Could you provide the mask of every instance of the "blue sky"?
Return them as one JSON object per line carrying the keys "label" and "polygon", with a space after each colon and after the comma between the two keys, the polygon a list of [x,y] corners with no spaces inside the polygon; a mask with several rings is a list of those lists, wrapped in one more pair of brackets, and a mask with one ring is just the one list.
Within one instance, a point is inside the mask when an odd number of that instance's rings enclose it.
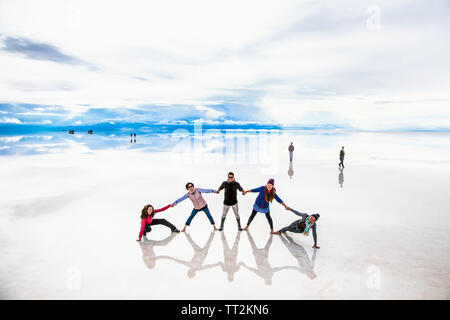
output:
{"label": "blue sky", "polygon": [[270,123],[285,126],[319,126],[328,125],[373,130],[423,129],[450,130],[450,63],[448,58],[450,31],[450,2],[443,0],[419,1],[244,1],[130,1],[120,4],[103,1],[0,1],[0,124],[69,125],[87,125],[102,122],[140,122],[181,123],[202,119],[210,123]]}

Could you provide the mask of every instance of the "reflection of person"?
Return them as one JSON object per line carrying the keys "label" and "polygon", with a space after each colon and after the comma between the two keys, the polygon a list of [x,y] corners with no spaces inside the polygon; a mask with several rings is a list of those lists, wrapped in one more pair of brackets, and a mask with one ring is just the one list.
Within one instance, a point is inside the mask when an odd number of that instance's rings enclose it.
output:
{"label": "reflection of person", "polygon": [[240,265],[237,264],[238,249],[239,245],[240,237],[241,233],[237,232],[235,240],[232,249],[229,248],[225,235],[225,232],[221,233],[221,237],[223,248],[224,262],[220,262],[220,265],[223,271],[228,274],[228,282],[232,282],[234,278],[234,274],[240,269]]}
{"label": "reflection of person", "polygon": [[211,232],[207,242],[203,248],[202,248],[195,243],[187,231],[185,235],[187,239],[191,245],[194,251],[194,255],[190,261],[186,261],[175,258],[170,259],[187,266],[189,269],[187,273],[188,277],[190,278],[194,277],[196,272],[199,271],[204,270],[218,266],[220,263],[204,265],[203,264],[208,254],[209,248],[214,238],[215,233]]}
{"label": "reflection of person", "polygon": [[338,180],[341,188],[343,188],[344,177],[343,172],[343,168],[338,169],[340,170],[340,172],[338,176]]}
{"label": "reflection of person", "polygon": [[294,258],[297,260],[299,267],[300,272],[305,273],[311,280],[317,277],[313,270],[314,268],[317,250],[314,250],[311,261],[310,260],[306,251],[303,247],[297,243],[288,235],[284,233],[280,238]]}
{"label": "reflection of person", "polygon": [[296,233],[302,233],[307,237],[311,228],[313,232],[314,243],[313,248],[320,249],[317,245],[317,240],[316,221],[319,219],[320,215],[318,214],[309,215],[305,213],[301,213],[293,209],[290,209],[293,213],[297,215],[302,217],[302,219],[297,220],[290,224],[290,225],[279,230],[276,234],[285,233],[288,231]]}
{"label": "reflection of person", "polygon": [[186,189],[189,191],[185,195],[178,199],[170,206],[172,207],[183,201],[188,198],[192,201],[194,207],[191,213],[186,222],[184,228],[180,231],[184,232],[187,226],[190,226],[190,224],[193,219],[198,212],[201,211],[205,212],[206,215],[213,226],[213,230],[216,231],[217,229],[213,218],[210,213],[209,209],[206,202],[202,196],[202,193],[216,193],[216,190],[210,189],[195,188],[193,183],[188,182],[186,185]]}
{"label": "reflection of person", "polygon": [[342,146],[339,156],[340,161],[339,166],[340,168],[342,165],[342,168],[345,168],[343,163],[345,155],[344,148],[344,146]]}
{"label": "reflection of person", "polygon": [[257,268],[253,268],[246,265],[245,262],[240,262],[239,265],[242,265],[249,270],[253,272],[264,279],[267,285],[271,285],[273,277],[275,273],[284,269],[299,269],[296,267],[291,266],[279,267],[272,267],[269,262],[269,250],[273,239],[273,235],[271,234],[264,248],[257,248],[256,244],[251,235],[249,231],[247,234],[252,250],[255,259],[256,267]]}
{"label": "reflection of person", "polygon": [[268,183],[264,186],[246,191],[243,192],[244,195],[249,192],[259,193],[255,201],[251,215],[248,220],[246,227],[242,230],[248,230],[250,224],[254,218],[257,212],[263,213],[265,214],[271,229],[271,234],[273,231],[273,223],[272,219],[270,215],[270,209],[269,205],[274,199],[285,207],[286,210],[290,210],[286,205],[276,193],[276,189],[274,187],[274,179],[269,179]]}
{"label": "reflection of person", "polygon": [[157,259],[167,259],[169,260],[174,258],[167,256],[156,256],[154,249],[154,247],[159,246],[165,246],[174,239],[177,233],[171,233],[168,237],[162,240],[149,240],[145,237],[143,241],[139,242],[143,255],[142,258],[144,262],[149,269],[153,269],[155,267]]}
{"label": "reflection of person", "polygon": [[289,164],[288,174],[290,178],[291,180],[294,174],[293,168],[293,164],[292,160]]}
{"label": "reflection of person", "polygon": [[290,160],[292,163],[293,159],[293,155],[294,147],[292,141],[288,148],[289,153],[290,157]]}
{"label": "reflection of person", "polygon": [[141,225],[138,241],[142,240],[142,236],[146,236],[146,233],[151,231],[151,226],[160,224],[170,228],[172,232],[179,232],[179,230],[171,223],[164,219],[153,219],[154,215],[159,212],[167,210],[170,206],[170,204],[160,209],[155,210],[152,205],[148,204],[142,209],[141,214]]}
{"label": "reflection of person", "polygon": [[242,230],[240,222],[239,210],[238,205],[237,194],[237,190],[242,191],[244,190],[239,183],[235,181],[234,174],[233,172],[228,172],[228,180],[223,182],[217,191],[218,194],[223,188],[225,191],[223,206],[223,212],[221,220],[221,224],[219,230],[222,231],[224,227],[224,223],[228,212],[231,206],[235,215],[237,222],[239,232]]}

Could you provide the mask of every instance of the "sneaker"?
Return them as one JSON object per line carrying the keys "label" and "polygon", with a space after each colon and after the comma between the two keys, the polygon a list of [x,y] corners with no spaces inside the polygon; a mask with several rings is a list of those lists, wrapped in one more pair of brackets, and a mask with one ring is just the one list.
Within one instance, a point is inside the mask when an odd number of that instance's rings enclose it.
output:
{"label": "sneaker", "polygon": [[217,230],[222,231],[223,231],[223,228],[220,228]]}
{"label": "sneaker", "polygon": [[179,231],[181,230],[175,229],[173,230],[172,231],[172,232],[177,233],[181,232]]}
{"label": "sneaker", "polygon": [[242,228],[238,228],[238,231],[242,231],[243,229]]}

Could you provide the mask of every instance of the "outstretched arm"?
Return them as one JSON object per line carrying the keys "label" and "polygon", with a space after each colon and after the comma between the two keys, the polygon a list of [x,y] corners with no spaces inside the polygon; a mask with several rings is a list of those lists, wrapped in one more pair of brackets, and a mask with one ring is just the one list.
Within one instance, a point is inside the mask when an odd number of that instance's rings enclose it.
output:
{"label": "outstretched arm", "polygon": [[284,206],[286,210],[289,210],[289,208],[284,202],[277,194],[276,192],[275,194],[275,198],[277,202],[278,202]]}
{"label": "outstretched arm", "polygon": [[174,206],[188,198],[188,194],[187,193],[181,197],[175,201],[174,201],[172,205]]}
{"label": "outstretched arm", "polygon": [[313,232],[314,244],[313,248],[315,248],[319,249],[320,247],[317,246],[317,236],[316,225],[315,223],[312,227]]}
{"label": "outstretched arm", "polygon": [[260,192],[264,190],[264,186],[261,186],[261,187],[250,189],[246,191],[243,191],[244,196],[247,193],[252,192],[257,193],[255,192]]}
{"label": "outstretched arm", "polygon": [[142,237],[144,232],[146,222],[145,219],[141,219],[141,226],[139,235],[139,239],[137,240],[141,240]]}
{"label": "outstretched arm", "polygon": [[291,208],[290,207],[290,211],[291,211],[295,214],[301,217],[303,218],[301,219],[306,219],[308,216],[308,214],[299,212]]}
{"label": "outstretched arm", "polygon": [[162,208],[158,209],[155,210],[155,214],[159,212],[162,212],[166,210],[172,206],[170,205],[168,205]]}
{"label": "outstretched arm", "polygon": [[202,193],[215,193],[218,191],[213,189],[208,189],[198,188],[198,191]]}

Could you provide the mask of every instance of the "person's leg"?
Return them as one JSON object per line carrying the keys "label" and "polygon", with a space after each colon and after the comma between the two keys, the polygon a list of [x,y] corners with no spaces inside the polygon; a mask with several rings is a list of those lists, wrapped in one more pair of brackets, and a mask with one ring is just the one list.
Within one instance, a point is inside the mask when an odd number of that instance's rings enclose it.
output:
{"label": "person's leg", "polygon": [[253,209],[253,210],[249,218],[246,226],[243,230],[247,230],[248,229],[250,224],[254,218],[257,212],[255,212],[257,211]]}
{"label": "person's leg", "polygon": [[204,211],[208,218],[211,224],[212,226],[213,224],[213,230],[216,231],[218,230],[215,225],[215,223],[213,217],[212,217],[210,212],[208,206],[205,206],[202,210]]}
{"label": "person's leg", "polygon": [[236,204],[232,206],[233,211],[235,215],[238,227],[239,232],[240,231],[242,230],[240,222],[239,209],[237,202]]}
{"label": "person's leg", "polygon": [[221,219],[221,224],[219,230],[220,231],[222,231],[224,227],[224,222],[226,218],[228,212],[230,208],[230,206],[226,205],[224,205],[223,208],[223,213]]}
{"label": "person's leg", "polygon": [[293,159],[293,152],[290,152],[290,161],[294,160]]}
{"label": "person's leg", "polygon": [[273,221],[270,215],[270,211],[265,214],[269,224],[271,231],[273,231]]}
{"label": "person's leg", "polygon": [[191,222],[197,213],[198,211],[197,209],[193,208],[193,209],[185,224],[185,228],[184,226],[183,231],[186,229],[186,226],[190,226]]}
{"label": "person's leg", "polygon": [[152,231],[152,227],[149,226],[151,225],[147,223],[146,225],[145,223],[144,232],[142,235],[145,237],[147,235],[147,231],[148,232]]}
{"label": "person's leg", "polygon": [[177,232],[178,230],[175,226],[165,219],[153,219],[151,225],[159,225],[157,224],[163,225],[171,229],[172,232]]}

